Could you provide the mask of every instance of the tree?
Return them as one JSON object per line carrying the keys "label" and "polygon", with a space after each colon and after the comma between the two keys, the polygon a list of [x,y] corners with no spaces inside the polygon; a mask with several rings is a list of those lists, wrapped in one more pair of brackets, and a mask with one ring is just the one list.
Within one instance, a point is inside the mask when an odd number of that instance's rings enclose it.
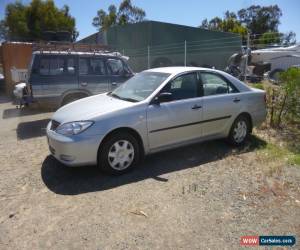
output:
{"label": "tree", "polygon": [[46,31],[68,31],[72,36],[72,40],[75,41],[78,33],[75,27],[75,20],[69,13],[69,8],[66,4],[61,10],[57,8],[52,0],[48,0],[44,1],[40,0],[33,0],[29,5],[25,5],[18,1],[7,5],[4,20],[1,21],[0,26],[0,37],[9,40],[35,41],[39,40],[43,40],[43,33]]}
{"label": "tree", "polygon": [[251,33],[260,34],[262,34],[268,32],[278,32],[278,26],[280,23],[280,17],[282,16],[282,12],[280,8],[276,5],[265,6],[261,7],[260,5],[253,5],[245,9],[242,9],[237,12],[239,19],[240,22],[247,27],[247,29],[251,31]]}
{"label": "tree", "polygon": [[285,45],[292,45],[296,44],[296,36],[295,32],[291,31],[283,35],[282,44]]}
{"label": "tree", "polygon": [[118,11],[116,5],[110,5],[108,9],[108,13],[102,9],[99,10],[96,17],[94,17],[92,24],[100,30],[106,30],[110,27],[114,25],[124,25],[130,23],[134,23],[143,21],[146,15],[144,10],[136,6],[132,5],[131,0],[123,0],[120,5],[118,9]]}
{"label": "tree", "polygon": [[201,28],[218,31],[228,32],[237,33],[241,35],[241,36],[245,36],[247,33],[247,29],[243,26],[241,24],[236,18],[236,17],[235,13],[227,11],[224,16],[224,19],[218,18],[220,17],[215,17],[209,21],[206,19],[203,20],[201,25],[199,27]]}
{"label": "tree", "polygon": [[264,44],[280,44],[282,40],[282,35],[284,34],[277,32],[265,32],[267,33],[263,33],[256,41],[256,38],[254,42],[257,44],[263,45]]}
{"label": "tree", "polygon": [[245,35],[249,32],[251,35],[252,43],[256,45],[263,44],[276,44],[291,45],[296,43],[296,37],[295,33],[291,31],[286,34],[280,33],[278,31],[278,27],[280,23],[280,17],[282,16],[282,12],[278,5],[263,6],[257,5],[253,5],[251,6],[240,10],[236,13],[234,12],[226,11],[223,19],[215,17],[209,21],[206,19],[202,20],[201,28],[236,33],[240,34],[245,39]]}

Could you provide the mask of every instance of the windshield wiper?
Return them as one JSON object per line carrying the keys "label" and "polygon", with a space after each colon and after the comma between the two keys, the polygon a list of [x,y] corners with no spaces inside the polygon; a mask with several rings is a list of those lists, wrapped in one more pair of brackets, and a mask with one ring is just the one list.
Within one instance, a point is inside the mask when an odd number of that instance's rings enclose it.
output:
{"label": "windshield wiper", "polygon": [[111,92],[109,93],[108,94],[108,95],[114,97],[118,99],[123,99],[121,97],[116,94],[115,94]]}
{"label": "windshield wiper", "polygon": [[121,97],[120,99],[131,102],[138,102],[138,100],[131,98],[123,98]]}
{"label": "windshield wiper", "polygon": [[108,93],[108,95],[116,98],[122,100],[132,102],[138,102],[138,100],[130,98],[122,97],[116,94],[111,92],[112,93]]}

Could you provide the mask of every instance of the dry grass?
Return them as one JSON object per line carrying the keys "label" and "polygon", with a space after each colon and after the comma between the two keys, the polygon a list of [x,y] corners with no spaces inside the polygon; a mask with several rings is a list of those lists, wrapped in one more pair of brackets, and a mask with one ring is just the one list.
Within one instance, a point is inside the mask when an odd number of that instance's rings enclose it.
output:
{"label": "dry grass", "polygon": [[273,129],[265,126],[260,129],[255,129],[253,133],[267,142],[264,146],[259,148],[257,152],[259,159],[264,162],[266,167],[267,173],[272,175],[275,172],[280,172],[284,166],[293,165],[300,166],[300,131],[294,127],[287,127],[284,129]]}

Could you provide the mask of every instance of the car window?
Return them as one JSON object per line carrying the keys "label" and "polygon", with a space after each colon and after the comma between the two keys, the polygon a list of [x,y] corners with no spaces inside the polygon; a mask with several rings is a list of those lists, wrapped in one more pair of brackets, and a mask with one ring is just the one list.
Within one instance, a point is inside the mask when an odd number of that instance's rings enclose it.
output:
{"label": "car window", "polygon": [[41,58],[40,60],[39,69],[39,74],[42,75],[48,75],[49,73],[49,59],[45,58]]}
{"label": "car window", "polygon": [[58,75],[63,74],[64,64],[63,60],[57,57],[53,57],[49,58],[42,58],[40,59],[39,70],[40,75]]}
{"label": "car window", "polygon": [[112,59],[107,59],[107,66],[108,70],[111,75],[123,75],[124,73],[124,67],[122,61],[119,59],[114,59],[110,58]]}
{"label": "car window", "polygon": [[75,63],[74,58],[69,58],[50,56],[52,57],[41,57],[38,68],[38,71],[40,75],[49,76],[61,75],[66,74],[75,74]]}
{"label": "car window", "polygon": [[74,58],[68,58],[67,61],[67,66],[66,70],[67,74],[75,74],[75,62]]}
{"label": "car window", "polygon": [[54,58],[50,58],[49,67],[49,75],[62,75],[64,72],[64,60],[62,58],[56,57]]}
{"label": "car window", "polygon": [[230,84],[221,77],[215,74],[211,73],[202,72],[201,74],[201,78],[203,86],[203,92],[204,96],[215,95],[217,95],[229,93],[233,93],[237,92],[233,85]]}
{"label": "car window", "polygon": [[197,86],[199,82],[198,75],[197,73],[190,73],[178,77],[170,82],[162,89],[161,93],[164,92],[168,92],[172,94],[172,100],[179,100],[184,99],[193,98],[198,96],[198,88]]}
{"label": "car window", "polygon": [[89,74],[98,75],[105,75],[105,67],[104,60],[99,58],[91,58],[90,61]]}
{"label": "car window", "polygon": [[88,73],[88,58],[80,58],[79,61],[79,74],[82,75],[87,75]]}

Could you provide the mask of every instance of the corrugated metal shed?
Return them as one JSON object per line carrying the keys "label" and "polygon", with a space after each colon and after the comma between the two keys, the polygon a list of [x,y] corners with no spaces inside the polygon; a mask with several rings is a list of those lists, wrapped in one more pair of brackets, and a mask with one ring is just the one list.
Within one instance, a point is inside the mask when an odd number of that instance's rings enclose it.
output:
{"label": "corrugated metal shed", "polygon": [[186,65],[201,66],[213,66],[220,69],[224,69],[230,56],[241,49],[241,37],[236,34],[223,32],[213,31],[192,27],[153,21],[139,22],[141,23],[130,24],[123,26],[115,26],[110,28],[106,31],[96,33],[77,42],[80,43],[102,43],[116,49],[130,57],[129,64],[137,72],[145,69],[149,67],[153,67],[177,65],[184,65],[186,60]]}

